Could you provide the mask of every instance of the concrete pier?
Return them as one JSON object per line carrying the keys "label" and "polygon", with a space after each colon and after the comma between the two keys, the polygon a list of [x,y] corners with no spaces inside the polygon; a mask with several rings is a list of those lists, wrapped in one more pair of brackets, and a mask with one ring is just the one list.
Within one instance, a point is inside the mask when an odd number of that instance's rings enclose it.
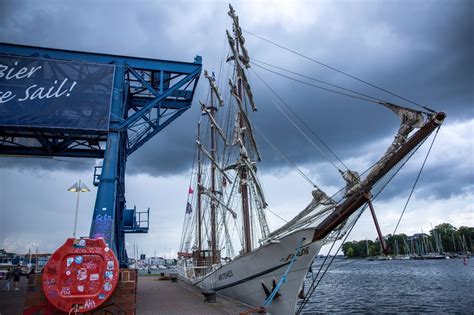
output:
{"label": "concrete pier", "polygon": [[[182,281],[173,282],[169,280],[160,280],[160,276],[139,276],[138,278],[136,314],[141,315],[163,314],[170,315],[176,314],[182,315],[191,314],[195,315],[233,314],[239,314],[248,311],[250,308],[236,301],[218,295],[215,303],[205,303],[204,298],[199,289]],[[16,315],[23,314],[24,303],[26,294],[27,280],[22,276],[20,283],[20,290],[7,292],[5,291],[0,291],[0,315]],[[3,288],[4,281],[3,279],[0,284]]]}
{"label": "concrete pier", "polygon": [[143,276],[138,278],[137,314],[143,315],[164,314],[174,315],[183,314],[239,314],[248,310],[250,308],[233,300],[225,298],[221,296],[217,296],[217,303],[204,303],[204,298],[199,289],[182,281],[174,283],[170,281],[158,281],[159,277],[152,276],[148,277]]}
{"label": "concrete pier", "polygon": [[[26,289],[28,281],[25,277],[21,277],[19,285],[20,291],[13,291],[13,280],[11,283],[11,291],[0,291],[0,315],[16,315],[23,314],[23,307],[26,294]],[[3,290],[6,280],[0,280],[0,286]]]}

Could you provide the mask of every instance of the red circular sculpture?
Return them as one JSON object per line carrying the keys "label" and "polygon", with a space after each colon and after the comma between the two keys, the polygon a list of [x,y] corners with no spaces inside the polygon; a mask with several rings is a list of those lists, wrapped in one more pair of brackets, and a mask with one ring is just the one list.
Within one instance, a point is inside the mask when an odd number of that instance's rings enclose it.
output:
{"label": "red circular sculpture", "polygon": [[118,261],[113,251],[108,248],[103,238],[94,239],[84,238],[79,239],[69,238],[51,257],[45,267],[43,273],[42,283],[44,293],[50,303],[60,310],[68,312],[72,309],[76,309],[81,312],[89,311],[96,308],[108,299],[115,289],[117,285],[119,276],[119,268]]}

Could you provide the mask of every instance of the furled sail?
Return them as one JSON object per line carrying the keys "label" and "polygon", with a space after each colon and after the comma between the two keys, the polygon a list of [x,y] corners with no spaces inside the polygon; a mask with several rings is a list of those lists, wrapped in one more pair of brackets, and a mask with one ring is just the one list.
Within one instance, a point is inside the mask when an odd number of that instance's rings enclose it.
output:
{"label": "furled sail", "polygon": [[[241,139],[242,129],[241,131],[241,126],[244,125],[247,131],[247,135],[248,135],[252,146],[257,157],[257,161],[261,161],[261,157],[254,134],[253,133],[252,126],[245,111],[243,107],[242,101],[237,92],[237,88],[229,78],[228,85],[229,83],[231,93],[234,97],[238,106],[240,114],[237,115],[235,127],[233,146],[238,143],[241,144],[241,147],[244,147],[243,143]],[[241,120],[243,120],[241,124]]]}
{"label": "furled sail", "polygon": [[314,212],[314,210],[320,206],[325,206],[314,215],[322,215],[326,213],[335,207],[337,203],[323,191],[320,188],[316,187],[312,192],[313,198],[306,208],[303,210],[292,219],[284,225],[278,229],[272,232],[268,236],[268,238],[272,238],[297,227],[302,220],[306,221],[307,217]]}
{"label": "furled sail", "polygon": [[204,114],[208,115],[209,118],[216,129],[217,129],[218,133],[222,138],[225,144],[226,142],[227,144],[227,140],[224,132],[218,123],[210,112],[210,111],[204,103],[200,100],[201,110],[203,113]]}
{"label": "furled sail", "polygon": [[241,30],[238,17],[235,13],[235,11],[231,5],[229,5],[229,13],[228,11],[229,16],[233,19],[233,30],[237,40],[239,41],[239,44],[242,52],[242,56],[240,56],[240,59],[246,68],[250,68],[250,63],[249,65],[250,60],[247,49],[244,47],[245,40],[242,34],[242,30]]}
{"label": "furled sail", "polygon": [[346,184],[346,196],[350,195],[355,187],[360,183],[360,176],[358,172],[348,170],[344,172],[340,171],[344,180],[345,180]]}
{"label": "furled sail", "polygon": [[220,91],[219,91],[215,81],[214,77],[209,76],[209,75],[206,69],[204,72],[204,76],[208,79],[211,89],[215,94],[219,102],[219,105],[222,106],[224,105],[224,102],[221,95]]}
{"label": "furled sail", "polygon": [[230,48],[231,46],[232,56],[227,60],[236,60],[235,65],[238,75],[238,79],[242,85],[246,93],[245,93],[253,111],[257,111],[257,108],[255,104],[252,91],[244,70],[243,69],[241,63],[247,68],[249,68],[248,62],[244,58],[240,56],[235,45],[237,44],[228,31],[226,32],[227,36]]}
{"label": "furled sail", "polygon": [[[401,121],[399,129],[393,141],[384,154],[372,168],[364,180],[355,185],[347,183],[346,196],[348,196],[358,191],[361,187],[365,186],[373,180],[385,166],[387,162],[395,153],[407,140],[409,134],[416,128],[420,128],[423,126],[424,120],[423,114],[419,111],[414,110],[402,107],[386,102],[381,105],[383,105],[395,113],[399,117]],[[343,174],[344,179],[346,179]]]}

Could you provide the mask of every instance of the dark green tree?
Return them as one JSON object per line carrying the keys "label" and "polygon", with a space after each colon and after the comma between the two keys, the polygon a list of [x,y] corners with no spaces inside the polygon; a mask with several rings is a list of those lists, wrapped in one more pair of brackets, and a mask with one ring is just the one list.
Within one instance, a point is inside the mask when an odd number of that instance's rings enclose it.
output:
{"label": "dark green tree", "polygon": [[449,223],[444,223],[437,225],[434,229],[430,231],[431,238],[430,240],[433,247],[434,251],[438,252],[455,252],[455,246],[453,242],[453,238],[455,241],[455,236],[457,233],[457,229]]}
{"label": "dark green tree", "polygon": [[[474,236],[474,227],[461,226],[459,229],[448,223],[443,223],[436,226],[431,230],[429,239],[425,238],[419,239],[409,243],[407,235],[403,234],[388,235],[384,237],[389,250],[389,255],[397,255],[396,250],[398,246],[398,255],[404,255],[409,254],[411,250],[420,253],[443,251],[444,252],[462,252],[467,251],[474,252],[474,246],[473,242]],[[375,241],[369,240],[352,241],[344,243],[342,247],[343,252],[346,257],[353,258],[376,256],[381,254],[381,246],[377,237]],[[411,249],[407,248],[412,246],[415,247]]]}

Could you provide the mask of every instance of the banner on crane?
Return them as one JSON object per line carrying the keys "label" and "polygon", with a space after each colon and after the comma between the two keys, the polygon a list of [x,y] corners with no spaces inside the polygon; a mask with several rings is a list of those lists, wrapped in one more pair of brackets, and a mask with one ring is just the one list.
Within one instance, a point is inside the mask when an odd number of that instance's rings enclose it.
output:
{"label": "banner on crane", "polygon": [[107,131],[109,127],[110,114],[115,66],[113,65],[42,58],[13,56],[0,54],[0,126],[7,127],[58,128],[78,131],[83,130]]}

